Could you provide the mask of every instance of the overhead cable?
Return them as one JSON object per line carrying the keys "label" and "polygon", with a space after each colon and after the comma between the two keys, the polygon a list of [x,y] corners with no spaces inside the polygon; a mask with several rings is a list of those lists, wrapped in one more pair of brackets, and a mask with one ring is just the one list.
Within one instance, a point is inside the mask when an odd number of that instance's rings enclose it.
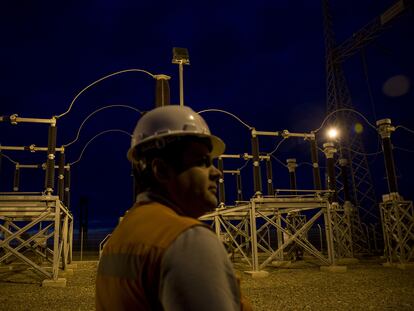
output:
{"label": "overhead cable", "polygon": [[349,111],[357,114],[371,127],[376,131],[378,131],[377,130],[376,126],[369,122],[367,118],[361,113],[355,110],[356,109],[346,108],[340,108],[338,109],[333,111],[327,115],[321,124],[319,128],[313,131],[315,133],[316,133],[322,129],[325,124],[326,121],[333,115],[339,112],[344,111]]}
{"label": "overhead cable", "polygon": [[402,125],[399,125],[395,127],[395,131],[396,130],[399,128],[401,128],[405,130],[414,134],[414,130],[408,128]]}
{"label": "overhead cable", "polygon": [[149,72],[145,70],[139,69],[125,69],[127,70],[123,70],[109,74],[93,82],[80,91],[74,98],[70,104],[68,110],[61,114],[55,117],[58,119],[64,116],[70,112],[74,103],[80,95],[93,86],[104,80],[116,75],[128,72],[141,72],[145,73],[149,75],[153,78],[155,78],[155,75],[154,75]]}
{"label": "overhead cable", "polygon": [[282,162],[282,161],[272,154],[269,155],[278,162],[278,163],[287,168],[287,165]]}
{"label": "overhead cable", "polygon": [[246,167],[250,160],[249,158],[248,160],[246,160],[244,164],[240,167],[236,170],[239,170],[240,171]]}
{"label": "overhead cable", "polygon": [[98,137],[107,133],[112,132],[119,132],[128,135],[129,137],[133,137],[132,136],[129,132],[119,129],[110,129],[101,132],[96,135],[85,144],[84,148],[83,148],[79,157],[77,160],[71,163],[68,164],[71,165],[71,166],[77,163],[81,160],[82,157],[84,152],[91,142]]}
{"label": "overhead cable", "polygon": [[118,108],[118,107],[122,108],[126,108],[131,109],[136,111],[142,115],[143,113],[139,110],[138,109],[128,105],[109,105],[97,109],[90,114],[84,119],[79,128],[76,136],[75,139],[68,143],[63,145],[65,148],[71,145],[76,142],[79,138],[81,130],[83,126],[89,118],[98,112],[109,108]]}
{"label": "overhead cable", "polygon": [[207,109],[196,112],[199,114],[207,112],[219,112],[227,114],[233,117],[234,118],[250,130],[251,130],[255,127],[253,127],[249,125],[243,121],[237,116],[232,113],[229,112],[224,110],[218,109]]}
{"label": "overhead cable", "polygon": [[286,137],[285,137],[280,141],[279,142],[274,149],[274,150],[269,153],[270,155],[274,155],[272,154],[275,153],[283,142],[286,140]]}
{"label": "overhead cable", "polygon": [[8,156],[2,152],[0,152],[0,157],[4,157],[14,164],[18,164],[18,162],[13,160],[13,159]]}

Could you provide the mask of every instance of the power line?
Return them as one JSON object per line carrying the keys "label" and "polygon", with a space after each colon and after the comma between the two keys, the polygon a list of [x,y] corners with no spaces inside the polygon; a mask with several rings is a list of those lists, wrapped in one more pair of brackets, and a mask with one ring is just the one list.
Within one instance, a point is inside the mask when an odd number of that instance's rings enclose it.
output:
{"label": "power line", "polygon": [[81,160],[82,157],[84,152],[91,142],[98,137],[104,134],[111,132],[118,132],[123,133],[129,136],[129,137],[133,136],[131,134],[123,130],[119,129],[109,129],[111,130],[106,130],[101,132],[96,135],[85,144],[84,148],[83,148],[79,157],[77,160],[71,163],[68,164],[71,165],[71,166],[77,163]]}
{"label": "power line", "polygon": [[18,164],[18,162],[13,160],[13,159],[8,156],[5,154],[1,152],[0,153],[0,157],[4,157],[14,164],[16,164],[14,165]]}
{"label": "power line", "polygon": [[105,109],[118,107],[123,108],[128,108],[134,110],[138,112],[142,115],[143,113],[139,110],[131,106],[127,105],[109,105],[97,109],[87,116],[81,124],[79,128],[76,136],[75,139],[68,143],[63,145],[65,148],[71,145],[76,142],[79,138],[81,130],[86,121],[92,116],[98,112],[103,110]]}
{"label": "power line", "polygon": [[400,128],[401,128],[407,131],[412,133],[413,134],[414,134],[414,130],[408,128],[402,125],[399,125],[395,127],[395,130],[399,129]]}
{"label": "power line", "polygon": [[234,114],[224,110],[218,109],[206,109],[198,112],[198,114],[200,114],[206,112],[221,112],[229,115],[236,119],[238,121],[250,130],[251,130],[255,127],[253,127],[249,125],[243,121],[237,116]]}
{"label": "power line", "polygon": [[236,169],[240,171],[246,167],[250,160],[249,158],[248,160],[246,160],[244,164],[243,164],[240,168]]}
{"label": "power line", "polygon": [[269,155],[274,159],[280,164],[286,168],[287,168],[287,165],[282,162],[282,161],[272,154]]}
{"label": "power line", "polygon": [[273,155],[273,153],[275,153],[280,146],[286,139],[287,138],[284,138],[280,141],[279,142],[276,146],[273,151],[268,154]]}
{"label": "power line", "polygon": [[70,104],[68,110],[61,114],[55,117],[58,119],[69,113],[72,108],[73,105],[79,96],[87,90],[93,86],[104,80],[116,75],[128,72],[141,72],[145,73],[149,75],[153,78],[155,78],[155,75],[154,75],[149,72],[145,70],[139,69],[125,69],[127,70],[123,70],[109,74],[93,82],[80,91],[75,97]]}
{"label": "power line", "polygon": [[371,123],[368,120],[363,114],[359,112],[354,109],[348,108],[340,108],[338,109],[333,111],[327,115],[321,124],[319,128],[313,131],[315,133],[316,133],[321,130],[325,123],[332,115],[342,111],[349,111],[357,114],[371,127],[376,131],[377,131],[377,128]]}

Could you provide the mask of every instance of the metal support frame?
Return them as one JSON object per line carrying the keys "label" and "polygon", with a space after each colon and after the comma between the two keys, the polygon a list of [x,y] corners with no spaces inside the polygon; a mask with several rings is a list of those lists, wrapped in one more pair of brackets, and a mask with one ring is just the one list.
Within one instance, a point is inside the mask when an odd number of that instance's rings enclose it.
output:
{"label": "metal support frame", "polygon": [[332,142],[328,142],[323,145],[327,163],[328,177],[328,189],[333,191],[333,195],[331,198],[331,216],[330,220],[332,224],[335,256],[337,258],[353,257],[353,250],[351,218],[351,214],[349,212],[349,206],[345,213],[345,209],[339,206],[336,186],[335,165],[334,157],[337,150]]}
{"label": "metal support frame", "polygon": [[[333,230],[331,218],[331,206],[327,198],[316,195],[290,196],[274,197],[266,196],[253,198],[242,205],[220,209],[200,217],[200,220],[207,221],[213,220],[212,224],[218,237],[224,242],[232,256],[240,255],[252,270],[257,272],[262,270],[273,261],[283,259],[283,254],[289,245],[293,243],[300,245],[308,255],[315,257],[324,265],[334,265],[334,245]],[[328,254],[324,254],[308,241],[307,233],[312,226],[317,226],[316,222],[323,219],[325,223],[325,235]],[[304,219],[293,231],[291,220],[286,216],[295,212],[306,212],[312,216],[308,220]],[[270,236],[272,231],[276,233],[274,242]],[[283,236],[287,237],[284,241]]]}
{"label": "metal support frame", "polygon": [[2,250],[2,254],[0,258],[0,267],[5,266],[10,269],[17,262],[22,262],[47,279],[53,280],[57,281],[59,269],[65,270],[67,266],[72,260],[73,226],[73,217],[69,211],[61,202],[57,196],[51,196],[1,195],[0,200],[0,250]]}
{"label": "metal support frame", "polygon": [[384,251],[388,262],[392,263],[396,262],[402,264],[407,263],[414,258],[414,215],[413,202],[405,200],[398,194],[398,188],[391,142],[391,133],[396,130],[391,124],[391,119],[383,119],[377,121],[378,131],[382,140],[382,146],[384,154],[384,160],[387,176],[387,181],[389,194],[383,195],[383,201],[380,205],[380,211],[381,215],[385,247]]}
{"label": "metal support frame", "polygon": [[341,208],[338,203],[335,202],[331,204],[331,219],[333,231],[335,258],[353,258],[353,248],[352,229],[350,216],[349,209]]}
{"label": "metal support frame", "polygon": [[404,199],[394,192],[394,194],[384,195],[382,204],[380,202],[380,208],[383,224],[383,230],[385,245],[385,254],[386,258],[389,263],[395,263],[404,264],[414,260],[414,210],[412,201],[402,200]]}

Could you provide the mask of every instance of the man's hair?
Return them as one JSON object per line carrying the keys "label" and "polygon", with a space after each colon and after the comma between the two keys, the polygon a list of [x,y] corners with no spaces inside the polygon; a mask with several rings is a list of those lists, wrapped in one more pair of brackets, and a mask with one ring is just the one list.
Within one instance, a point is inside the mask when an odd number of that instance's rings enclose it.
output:
{"label": "man's hair", "polygon": [[183,156],[188,145],[192,142],[199,142],[206,145],[211,152],[212,148],[210,139],[193,136],[178,136],[176,139],[161,147],[157,148],[146,148],[145,145],[136,150],[136,160],[133,165],[133,172],[135,184],[135,189],[136,195],[150,189],[156,189],[159,185],[152,171],[152,161],[157,158],[162,160],[176,172],[180,172],[184,170]]}

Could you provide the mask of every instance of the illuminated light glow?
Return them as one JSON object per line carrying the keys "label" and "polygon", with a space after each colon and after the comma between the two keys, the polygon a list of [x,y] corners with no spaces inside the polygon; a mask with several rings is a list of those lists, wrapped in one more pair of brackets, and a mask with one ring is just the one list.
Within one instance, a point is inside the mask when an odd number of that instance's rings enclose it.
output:
{"label": "illuminated light glow", "polygon": [[355,133],[360,134],[363,132],[364,128],[362,124],[361,123],[357,123],[354,125],[354,129]]}
{"label": "illuminated light glow", "polygon": [[335,128],[330,128],[327,132],[327,134],[330,139],[334,139],[338,137],[339,133],[337,129]]}

